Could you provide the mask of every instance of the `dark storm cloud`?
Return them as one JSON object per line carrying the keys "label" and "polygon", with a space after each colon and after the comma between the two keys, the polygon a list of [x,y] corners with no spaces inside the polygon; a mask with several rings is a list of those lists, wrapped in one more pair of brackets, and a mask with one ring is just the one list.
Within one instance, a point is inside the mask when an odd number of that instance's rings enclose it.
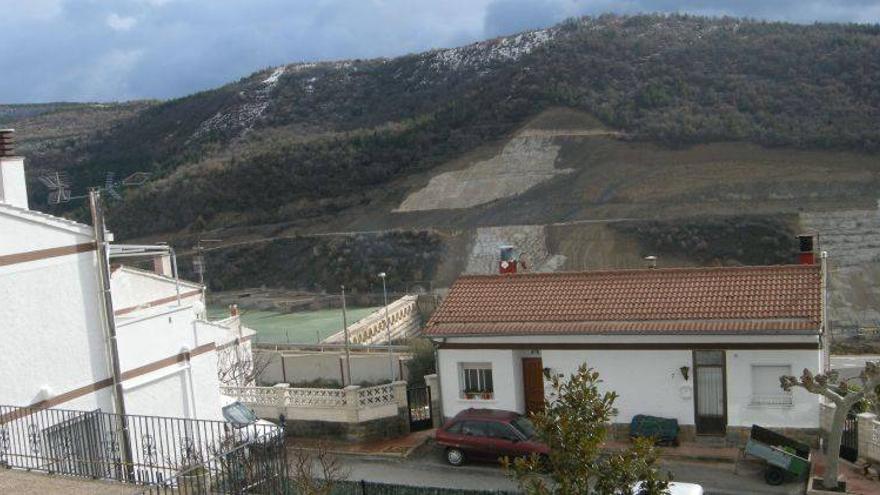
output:
{"label": "dark storm cloud", "polygon": [[571,16],[609,12],[630,13],[643,11],[688,12],[716,15],[734,15],[802,22],[825,21],[876,22],[880,19],[880,1],[791,0],[771,1],[745,0],[705,1],[637,0],[623,1],[599,0],[229,0],[0,0],[0,12],[5,13],[0,48],[0,103],[69,100],[87,101],[174,97],[217,86],[265,67],[298,61],[392,56],[431,48],[453,46],[526,29],[544,27]]}

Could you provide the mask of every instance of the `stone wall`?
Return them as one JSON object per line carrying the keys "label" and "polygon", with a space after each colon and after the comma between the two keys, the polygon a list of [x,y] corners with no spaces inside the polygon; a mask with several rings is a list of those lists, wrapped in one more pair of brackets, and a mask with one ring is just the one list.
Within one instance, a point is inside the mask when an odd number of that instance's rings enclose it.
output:
{"label": "stone wall", "polygon": [[800,213],[800,224],[805,231],[819,233],[819,250],[827,251],[829,256],[829,294],[830,298],[829,315],[833,331],[852,331],[860,327],[880,327],[880,310],[876,304],[880,297],[880,209]]}
{"label": "stone wall", "polygon": [[470,274],[496,274],[498,270],[498,264],[500,253],[500,246],[505,245],[513,246],[523,255],[522,259],[526,262],[527,267],[524,272],[551,272],[559,270],[566,260],[565,256],[551,254],[547,246],[546,227],[542,225],[512,225],[508,226],[478,228],[468,257],[465,273]]}

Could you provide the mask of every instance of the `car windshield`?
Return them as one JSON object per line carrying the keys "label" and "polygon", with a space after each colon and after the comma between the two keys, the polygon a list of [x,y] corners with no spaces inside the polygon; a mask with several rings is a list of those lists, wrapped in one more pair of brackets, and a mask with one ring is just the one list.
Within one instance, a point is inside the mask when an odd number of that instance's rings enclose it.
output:
{"label": "car windshield", "polygon": [[236,426],[245,426],[256,422],[257,418],[254,412],[243,404],[239,402],[236,402],[223,408],[223,415],[226,420]]}
{"label": "car windshield", "polygon": [[526,417],[520,416],[511,422],[512,426],[521,433],[522,433],[525,438],[530,439],[536,435],[536,431],[533,424]]}

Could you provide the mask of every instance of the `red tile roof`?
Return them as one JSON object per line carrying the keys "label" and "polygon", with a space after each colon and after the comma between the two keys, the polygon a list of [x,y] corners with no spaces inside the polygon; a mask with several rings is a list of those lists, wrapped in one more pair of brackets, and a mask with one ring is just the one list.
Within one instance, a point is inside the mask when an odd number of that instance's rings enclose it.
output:
{"label": "red tile roof", "polygon": [[483,335],[649,333],[797,333],[818,331],[821,317],[821,268],[817,265],[781,265],[776,266],[649,269],[535,274],[462,276],[451,287],[449,294],[427,324],[425,335]]}

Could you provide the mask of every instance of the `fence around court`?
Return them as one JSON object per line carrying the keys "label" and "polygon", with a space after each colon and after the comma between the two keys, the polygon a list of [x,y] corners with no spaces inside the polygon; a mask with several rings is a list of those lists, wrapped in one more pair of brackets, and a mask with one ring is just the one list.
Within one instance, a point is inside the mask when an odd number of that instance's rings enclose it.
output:
{"label": "fence around court", "polygon": [[[345,480],[336,482],[329,495],[522,495],[521,492],[517,492],[497,490],[476,490],[420,486],[375,482],[362,480],[358,481]],[[285,495],[298,495],[293,482]]]}
{"label": "fence around court", "polygon": [[280,487],[286,477],[287,467],[283,431],[274,426],[253,424],[237,429],[227,422],[219,421],[107,413],[99,410],[87,411],[0,406],[0,466],[84,478],[108,480],[145,485],[141,493],[201,493],[206,491],[185,491],[204,488],[213,493],[256,493],[257,488],[271,494],[273,487]]}

